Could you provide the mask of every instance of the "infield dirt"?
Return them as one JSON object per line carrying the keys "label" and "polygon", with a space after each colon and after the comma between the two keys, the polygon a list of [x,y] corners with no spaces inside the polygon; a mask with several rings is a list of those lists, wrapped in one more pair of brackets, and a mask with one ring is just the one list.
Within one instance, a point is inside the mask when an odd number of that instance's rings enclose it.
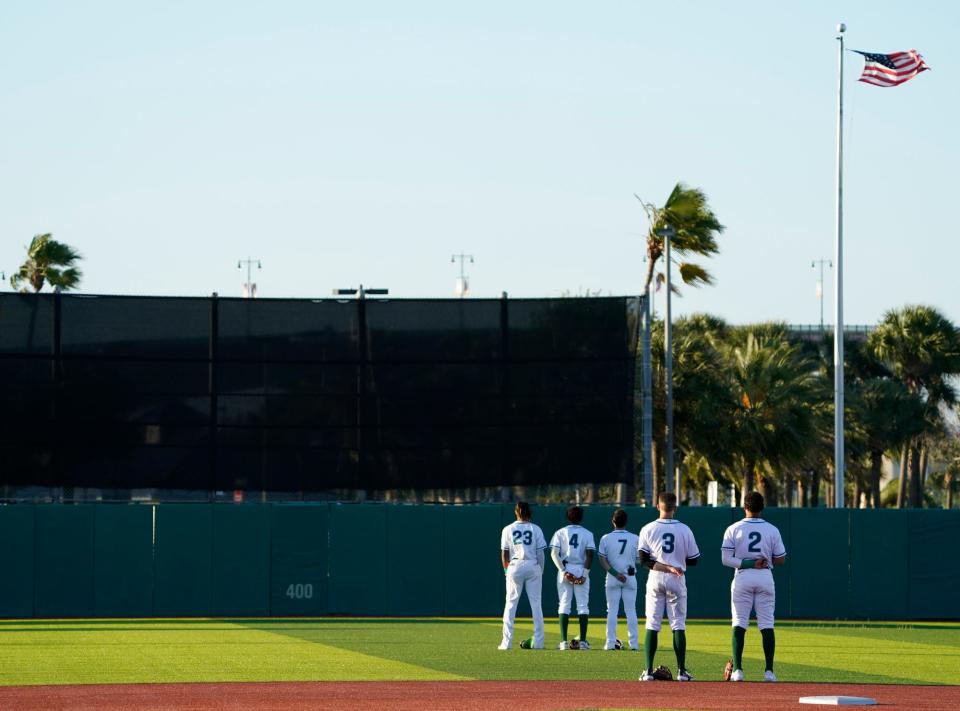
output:
{"label": "infield dirt", "polygon": [[729,710],[750,709],[773,711],[823,708],[798,704],[800,695],[848,695],[873,697],[885,709],[935,711],[960,708],[960,686],[939,686],[836,684],[677,682],[592,682],[523,681],[409,682],[345,682],[227,683],[31,686],[0,688],[0,709],[16,709],[20,711],[58,710],[116,711],[131,709],[138,711],[304,711],[308,710],[341,711],[473,711],[514,707],[529,711],[549,711],[608,708],[628,709]]}

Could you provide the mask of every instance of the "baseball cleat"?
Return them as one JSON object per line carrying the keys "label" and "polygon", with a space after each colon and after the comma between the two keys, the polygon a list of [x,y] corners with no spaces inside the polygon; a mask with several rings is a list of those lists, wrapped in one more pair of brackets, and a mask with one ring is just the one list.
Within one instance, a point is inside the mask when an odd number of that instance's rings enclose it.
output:
{"label": "baseball cleat", "polygon": [[563,641],[558,644],[557,649],[563,651],[568,650],[569,648],[569,644],[567,641]]}
{"label": "baseball cleat", "polygon": [[744,674],[742,669],[736,669],[732,672],[729,681],[740,682],[744,681]]}
{"label": "baseball cleat", "polygon": [[692,675],[690,674],[688,670],[678,670],[677,680],[682,682],[687,681],[692,681],[693,679]]}
{"label": "baseball cleat", "polygon": [[650,670],[645,670],[642,674],[639,679],[641,681],[654,681],[655,678]]}
{"label": "baseball cleat", "polygon": [[777,678],[772,670],[766,670],[764,674],[764,682],[776,682]]}
{"label": "baseball cleat", "polygon": [[579,649],[582,650],[590,650],[591,648],[589,642],[586,640],[581,640],[579,643]]}
{"label": "baseball cleat", "polygon": [[504,642],[503,642],[498,646],[498,650],[502,651],[511,649],[511,644]]}

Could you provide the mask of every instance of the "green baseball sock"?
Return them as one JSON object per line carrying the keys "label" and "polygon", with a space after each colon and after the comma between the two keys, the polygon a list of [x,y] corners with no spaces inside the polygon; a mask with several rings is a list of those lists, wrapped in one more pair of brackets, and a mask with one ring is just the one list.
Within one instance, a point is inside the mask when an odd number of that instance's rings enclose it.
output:
{"label": "green baseball sock", "polygon": [[562,641],[567,641],[568,632],[569,616],[568,614],[559,614],[560,633]]}
{"label": "green baseball sock", "polygon": [[673,645],[677,661],[679,671],[686,671],[685,663],[686,643],[685,630],[675,630],[673,633]]}
{"label": "green baseball sock", "polygon": [[579,620],[580,638],[581,641],[587,641],[587,633],[588,627],[589,615],[579,615],[578,618]]}
{"label": "green baseball sock", "polygon": [[657,650],[658,639],[658,635],[657,631],[647,629],[645,632],[644,645],[646,668],[647,671],[652,671],[654,658]]}
{"label": "green baseball sock", "polygon": [[733,628],[732,642],[733,664],[735,669],[742,669],[742,657],[744,645],[746,629],[735,625]]}
{"label": "green baseball sock", "polygon": [[773,671],[775,648],[775,634],[773,628],[759,630],[762,636],[762,644],[765,658],[766,670]]}

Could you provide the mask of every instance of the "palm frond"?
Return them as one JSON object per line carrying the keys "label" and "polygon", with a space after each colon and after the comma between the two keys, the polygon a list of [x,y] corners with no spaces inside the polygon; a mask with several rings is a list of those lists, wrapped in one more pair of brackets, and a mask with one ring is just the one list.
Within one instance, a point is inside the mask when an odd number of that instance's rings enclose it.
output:
{"label": "palm frond", "polygon": [[713,278],[705,269],[698,265],[686,262],[680,262],[679,267],[680,274],[684,283],[696,287],[713,284]]}

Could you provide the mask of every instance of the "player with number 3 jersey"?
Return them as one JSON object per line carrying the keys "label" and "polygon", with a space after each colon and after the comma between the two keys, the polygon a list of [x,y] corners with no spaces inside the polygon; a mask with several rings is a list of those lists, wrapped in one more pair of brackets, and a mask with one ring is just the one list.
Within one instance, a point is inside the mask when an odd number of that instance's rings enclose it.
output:
{"label": "player with number 3 jersey", "polygon": [[696,565],[700,552],[691,529],[685,524],[673,518],[677,505],[676,495],[670,492],[661,492],[658,498],[659,518],[643,527],[639,536],[639,551],[641,564],[649,569],[645,599],[646,629],[644,642],[646,667],[640,678],[643,682],[653,680],[653,663],[663,616],[666,612],[673,635],[673,643],[678,665],[677,680],[689,682],[693,678],[685,666],[686,639],[685,624],[687,613],[687,593],[685,581],[685,572],[688,566]]}
{"label": "player with number 3 jersey", "polygon": [[733,659],[729,681],[743,681],[742,658],[746,630],[749,625],[751,610],[755,610],[757,621],[761,634],[766,666],[765,681],[777,681],[773,669],[775,646],[774,624],[775,590],[771,567],[784,563],[786,552],[779,529],[760,517],[764,507],[764,498],[759,492],[749,492],[744,497],[745,518],[727,528],[723,538],[721,550],[723,564],[735,569],[731,590],[731,600],[733,635],[732,644]]}

